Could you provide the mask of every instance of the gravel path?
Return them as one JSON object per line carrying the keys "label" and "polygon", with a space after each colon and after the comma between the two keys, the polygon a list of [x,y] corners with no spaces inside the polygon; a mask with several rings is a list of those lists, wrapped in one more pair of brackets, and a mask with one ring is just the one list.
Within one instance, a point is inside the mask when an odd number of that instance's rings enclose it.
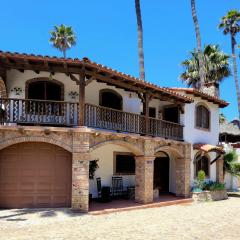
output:
{"label": "gravel path", "polygon": [[54,209],[44,210],[0,210],[0,240],[40,240],[44,239],[59,240],[76,240],[82,239],[87,240],[91,239],[118,240],[132,239],[136,240],[141,239],[168,240],[185,239],[183,240],[193,239],[206,240],[211,239],[218,240],[225,239],[227,240],[240,239],[240,195],[237,197],[232,197],[228,200],[216,202],[208,202],[196,204],[178,205],[166,207],[148,209],[125,212],[114,213],[106,215],[93,216],[89,215],[74,214],[65,209],[52,210]]}

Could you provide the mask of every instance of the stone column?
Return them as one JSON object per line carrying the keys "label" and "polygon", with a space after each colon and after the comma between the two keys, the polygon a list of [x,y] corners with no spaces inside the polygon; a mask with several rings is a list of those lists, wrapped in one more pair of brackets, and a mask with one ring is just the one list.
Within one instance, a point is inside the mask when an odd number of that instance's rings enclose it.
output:
{"label": "stone column", "polygon": [[190,145],[186,145],[184,148],[184,156],[180,158],[179,156],[176,160],[176,196],[187,197],[191,196],[190,195],[190,170],[191,154]]}
{"label": "stone column", "polygon": [[84,212],[88,212],[89,204],[89,154],[87,153],[73,153],[72,156],[72,210],[77,211]]}
{"label": "stone column", "polygon": [[225,182],[224,181],[223,167],[224,159],[223,161],[223,156],[221,156],[216,162],[216,180],[221,183]]}
{"label": "stone column", "polygon": [[135,157],[136,166],[135,181],[135,199],[137,202],[144,203],[152,203],[153,201],[153,181],[154,161],[155,157],[153,157],[139,156]]}
{"label": "stone column", "polygon": [[89,134],[85,132],[80,132],[78,131],[73,133],[73,142],[72,165],[72,210],[75,211],[84,212],[88,212],[89,206],[89,163],[90,159],[89,146]]}

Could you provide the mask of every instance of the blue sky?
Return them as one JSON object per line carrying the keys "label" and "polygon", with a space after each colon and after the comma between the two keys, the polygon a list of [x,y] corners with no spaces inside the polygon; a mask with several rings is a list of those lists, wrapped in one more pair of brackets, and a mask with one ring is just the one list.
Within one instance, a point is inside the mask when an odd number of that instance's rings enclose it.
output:
{"label": "blue sky", "polygon": [[[134,0],[123,0],[119,1],[107,0],[70,0],[66,1],[60,0],[43,0],[39,1],[33,0],[10,0],[1,2],[1,17],[0,26],[1,32],[0,49],[6,51],[13,51],[38,54],[61,56],[59,52],[52,47],[49,42],[49,33],[54,25],[64,24],[72,26],[77,36],[77,45],[67,53],[69,57],[76,57],[80,58],[87,56],[92,60],[132,75],[138,76],[137,33]],[[151,0],[141,0],[144,35],[144,44],[146,75],[147,80],[162,86],[184,86],[179,78],[183,69],[180,65],[181,61],[188,57],[188,52],[196,46],[195,34],[192,21],[190,4],[190,0],[171,0],[167,1]],[[230,9],[240,9],[239,0],[197,0],[197,7],[203,44],[211,43],[218,44],[226,53],[230,53],[230,37],[222,34],[217,27],[220,18]],[[235,90],[233,78],[229,77],[221,86],[221,97],[230,102],[230,106],[223,110],[229,119],[237,118],[237,107]],[[240,43],[240,34],[238,39]]]}

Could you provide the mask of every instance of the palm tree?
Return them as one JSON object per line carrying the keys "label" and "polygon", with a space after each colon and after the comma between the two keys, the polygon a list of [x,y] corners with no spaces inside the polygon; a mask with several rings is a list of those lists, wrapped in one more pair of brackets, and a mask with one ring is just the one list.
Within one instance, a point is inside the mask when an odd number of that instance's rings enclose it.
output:
{"label": "palm tree", "polygon": [[[229,56],[222,52],[218,45],[206,45],[204,48],[202,56],[203,56],[205,73],[206,74],[205,83],[213,83],[218,86],[225,78],[231,75],[229,64]],[[181,63],[185,70],[181,75],[181,79],[187,83],[187,85],[195,88],[199,84],[200,80],[200,64],[198,50],[194,49],[194,51],[190,52],[190,59],[185,60]]]}
{"label": "palm tree", "polygon": [[194,87],[200,88],[199,89],[203,87],[205,82],[206,75],[204,67],[204,62],[202,54],[202,49],[201,40],[200,29],[197,15],[195,3],[195,0],[191,0],[191,4],[192,14],[195,30],[197,42],[197,47],[199,63],[199,69],[200,81],[196,83],[198,84]]}
{"label": "palm tree", "polygon": [[231,176],[231,190],[233,187],[233,177],[235,176],[239,177],[240,175],[240,163],[238,161],[238,156],[235,150],[229,152],[224,155],[224,160],[223,167],[224,177],[226,172],[230,174]]}
{"label": "palm tree", "polygon": [[145,75],[144,60],[143,43],[143,33],[142,20],[141,15],[140,0],[135,0],[135,5],[137,20],[138,38],[138,51],[139,59],[140,79],[146,80],[145,79]]}
{"label": "palm tree", "polygon": [[63,57],[66,58],[66,52],[68,48],[69,50],[72,46],[76,45],[76,37],[72,29],[72,27],[61,24],[60,26],[55,26],[53,31],[50,32],[51,35],[50,42],[52,42],[53,46],[63,52]]}
{"label": "palm tree", "polygon": [[233,61],[234,76],[235,84],[237,95],[238,106],[239,120],[240,118],[240,93],[238,77],[237,68],[237,63],[235,51],[235,47],[237,43],[235,38],[238,32],[239,34],[240,30],[240,12],[236,10],[232,10],[228,12],[226,16],[222,17],[219,26],[219,28],[224,30],[223,31],[224,35],[230,34],[231,40],[232,57]]}

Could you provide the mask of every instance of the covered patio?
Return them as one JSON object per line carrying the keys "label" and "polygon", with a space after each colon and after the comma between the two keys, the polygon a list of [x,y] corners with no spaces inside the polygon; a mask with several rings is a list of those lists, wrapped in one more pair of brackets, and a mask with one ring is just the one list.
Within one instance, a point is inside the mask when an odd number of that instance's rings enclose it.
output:
{"label": "covered patio", "polygon": [[190,204],[193,202],[192,198],[176,197],[175,195],[169,194],[162,194],[158,200],[156,200],[152,203],[145,204],[136,202],[135,200],[118,199],[107,203],[103,203],[96,201],[94,201],[90,202],[89,209],[89,213],[93,215],[98,215],[112,213],[116,212],[129,211],[133,210],[150,208],[168,206],[182,204]]}

